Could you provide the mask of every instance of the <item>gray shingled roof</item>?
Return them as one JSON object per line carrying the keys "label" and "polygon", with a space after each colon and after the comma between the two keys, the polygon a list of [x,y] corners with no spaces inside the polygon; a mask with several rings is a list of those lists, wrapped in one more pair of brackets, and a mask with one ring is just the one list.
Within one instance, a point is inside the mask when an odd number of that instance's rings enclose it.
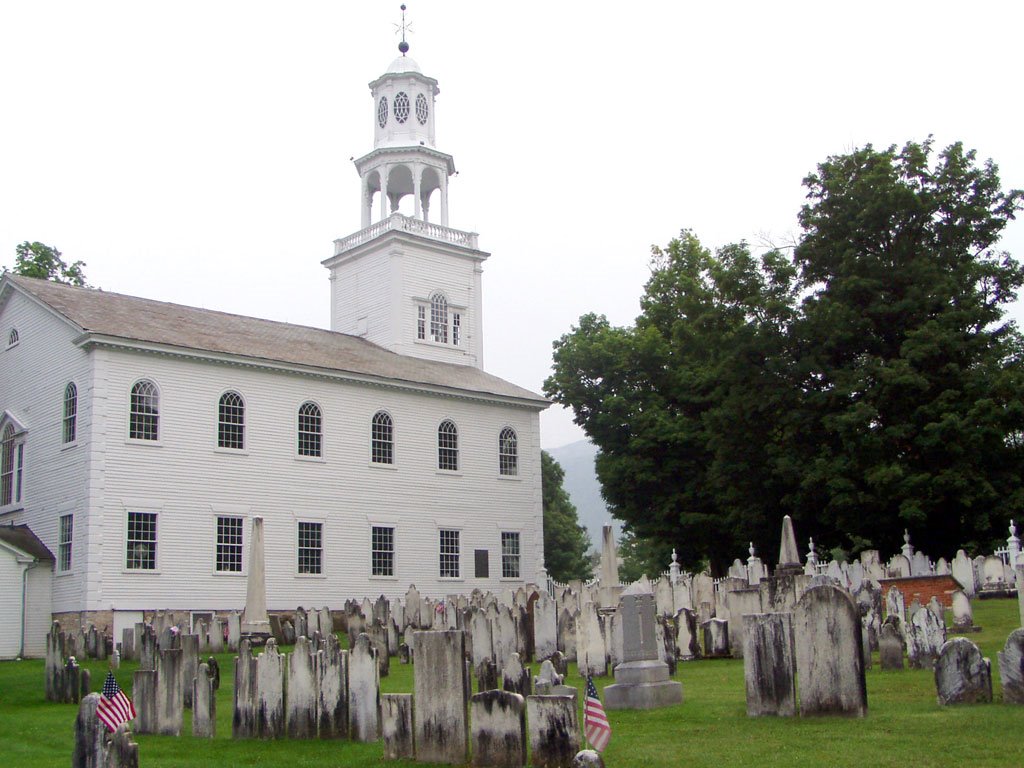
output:
{"label": "gray shingled roof", "polygon": [[0,525],[0,541],[4,541],[38,560],[52,562],[56,559],[49,550],[27,525]]}
{"label": "gray shingled roof", "polygon": [[394,353],[359,337],[321,329],[219,312],[8,274],[5,279],[46,305],[86,332],[137,342],[250,358],[257,362],[261,360],[407,383],[442,387],[473,394],[491,395],[532,401],[538,407],[546,407],[547,401],[537,394],[473,367],[420,359]]}

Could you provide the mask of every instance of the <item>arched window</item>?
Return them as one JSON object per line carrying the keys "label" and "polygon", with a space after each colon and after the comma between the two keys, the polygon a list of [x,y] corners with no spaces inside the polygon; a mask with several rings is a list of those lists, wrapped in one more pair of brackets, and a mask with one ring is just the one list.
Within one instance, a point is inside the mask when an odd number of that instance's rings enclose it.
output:
{"label": "arched window", "polygon": [[504,427],[499,434],[499,474],[505,476],[516,476],[518,473],[518,459],[517,436],[515,431],[509,427]]}
{"label": "arched window", "polygon": [[9,333],[8,340],[8,347],[11,347],[17,344],[19,340],[19,336],[18,332],[16,328],[12,328]]}
{"label": "arched window", "polygon": [[431,338],[434,342],[443,343],[448,343],[448,304],[444,295],[440,293],[434,293],[430,299],[430,328]]}
{"label": "arched window", "polygon": [[75,442],[77,434],[77,388],[74,382],[69,382],[65,388],[63,408],[63,443],[69,443]]}
{"label": "arched window", "polygon": [[379,411],[373,416],[371,426],[371,463],[394,464],[394,440],[393,421],[389,414],[383,411]]}
{"label": "arched window", "polygon": [[438,427],[438,469],[458,471],[458,433],[456,425],[450,420],[444,420]]}
{"label": "arched window", "polygon": [[12,504],[14,500],[14,460],[15,446],[13,425],[7,424],[0,439],[0,506]]}
{"label": "arched window", "polygon": [[306,402],[300,406],[298,413],[298,452],[299,456],[316,457],[322,457],[322,414],[320,409],[314,402]]}
{"label": "arched window", "polygon": [[130,410],[129,439],[158,441],[159,433],[159,394],[155,384],[147,380],[140,380],[132,387],[130,399]]}
{"label": "arched window", "polygon": [[230,391],[223,394],[219,400],[218,421],[218,447],[240,450],[244,449],[244,430],[245,408],[243,400],[237,392]]}

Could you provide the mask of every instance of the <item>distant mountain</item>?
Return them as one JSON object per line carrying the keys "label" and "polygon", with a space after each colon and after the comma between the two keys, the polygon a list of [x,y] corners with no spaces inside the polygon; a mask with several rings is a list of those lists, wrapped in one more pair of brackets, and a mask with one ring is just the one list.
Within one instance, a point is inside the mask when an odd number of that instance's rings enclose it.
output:
{"label": "distant mountain", "polygon": [[586,526],[594,549],[600,551],[603,524],[612,523],[618,540],[621,533],[621,522],[613,520],[601,495],[600,485],[596,476],[594,462],[597,451],[597,447],[587,440],[582,440],[548,451],[563,469],[565,474],[563,485],[577,511],[580,524]]}

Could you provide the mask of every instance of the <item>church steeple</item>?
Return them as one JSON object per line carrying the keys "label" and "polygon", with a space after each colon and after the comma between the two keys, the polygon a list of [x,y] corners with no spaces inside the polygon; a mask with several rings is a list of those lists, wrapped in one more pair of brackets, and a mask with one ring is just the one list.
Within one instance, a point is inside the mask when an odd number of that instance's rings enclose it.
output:
{"label": "church steeple", "polygon": [[[455,172],[453,157],[435,148],[434,105],[439,90],[435,79],[426,76],[409,55],[403,4],[402,40],[399,53],[385,73],[369,84],[373,102],[373,150],[354,161],[361,183],[361,230],[335,241],[334,256],[322,262],[331,271],[331,329],[363,337],[400,354],[479,367],[483,365],[482,316],[482,262],[490,255],[478,249],[478,235],[448,226],[448,181]],[[401,213],[402,200],[411,197],[403,206],[408,215]]]}
{"label": "church steeple", "polygon": [[[400,55],[392,62],[384,74],[369,84],[373,100],[374,150],[354,161],[362,183],[362,227],[398,211],[401,199],[412,194],[414,218],[429,221],[430,205],[434,192],[439,190],[440,224],[448,226],[447,194],[448,178],[456,172],[452,157],[435,149],[435,100],[439,91],[437,80],[424,75],[416,62],[407,55],[410,47],[406,39],[405,6],[402,4],[402,40],[399,46]],[[374,207],[379,210],[374,217]]]}

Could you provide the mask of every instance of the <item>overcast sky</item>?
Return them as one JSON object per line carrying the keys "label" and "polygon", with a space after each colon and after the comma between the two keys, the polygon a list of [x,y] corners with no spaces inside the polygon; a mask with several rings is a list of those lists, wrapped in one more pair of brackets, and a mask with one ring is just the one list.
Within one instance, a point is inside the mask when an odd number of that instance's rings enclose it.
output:
{"label": "overcast sky", "polygon": [[[588,311],[604,313],[617,325],[632,322],[647,274],[650,244],[664,244],[685,227],[713,247],[738,240],[786,242],[796,236],[803,177],[825,158],[871,142],[880,147],[934,135],[940,147],[958,139],[999,163],[1004,187],[1024,187],[1019,76],[1022,2],[688,3],[441,2],[409,0],[411,56],[438,82],[437,148],[454,156],[459,175],[450,186],[450,225],[479,233],[481,248],[491,253],[484,272],[485,368],[537,392],[549,371],[551,344]],[[367,86],[396,57],[398,2],[53,2],[34,0],[0,4],[0,263],[11,266],[16,243],[35,239],[60,248],[66,260],[84,259],[89,283],[112,291],[319,327],[329,326],[329,286],[321,261],[332,254],[332,241],[360,227],[359,179],[349,159],[372,149],[374,109]],[[555,448],[583,436],[565,412],[553,407],[542,418],[542,445]],[[1002,245],[1024,259],[1024,223],[1013,222]]]}

